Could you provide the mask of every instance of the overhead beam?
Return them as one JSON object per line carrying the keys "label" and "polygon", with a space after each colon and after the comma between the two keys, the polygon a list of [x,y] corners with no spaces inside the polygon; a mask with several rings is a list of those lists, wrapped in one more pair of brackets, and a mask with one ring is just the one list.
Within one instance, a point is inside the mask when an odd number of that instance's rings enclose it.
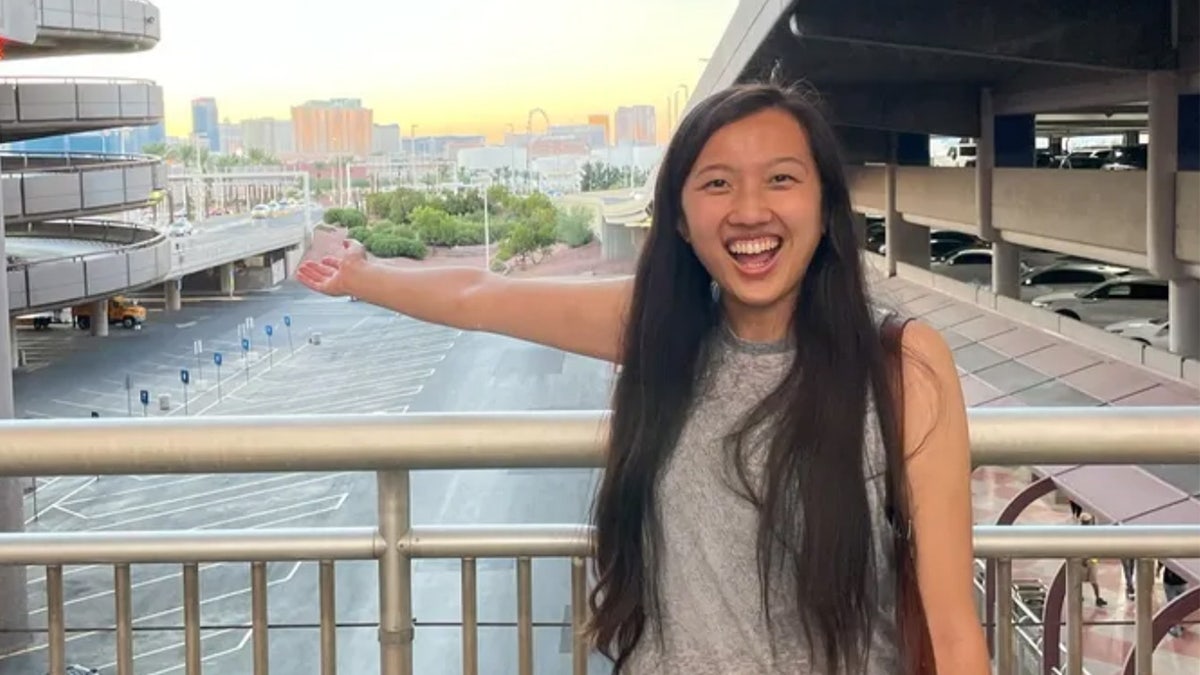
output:
{"label": "overhead beam", "polygon": [[1071,66],[1104,71],[1138,71],[1175,68],[1178,61],[1172,40],[1174,12],[1172,0],[1144,0],[1134,3],[1123,0],[1095,0],[1051,3],[1044,0],[907,0],[903,4],[885,0],[851,0],[844,2],[820,2],[798,3],[788,19],[789,31],[802,40],[823,40],[970,56],[1021,63]]}
{"label": "overhead beam", "polygon": [[832,87],[821,91],[831,121],[837,125],[887,131],[922,133],[954,136],[977,136],[979,132],[978,89],[972,86],[924,84],[904,85],[868,85],[852,87]]}

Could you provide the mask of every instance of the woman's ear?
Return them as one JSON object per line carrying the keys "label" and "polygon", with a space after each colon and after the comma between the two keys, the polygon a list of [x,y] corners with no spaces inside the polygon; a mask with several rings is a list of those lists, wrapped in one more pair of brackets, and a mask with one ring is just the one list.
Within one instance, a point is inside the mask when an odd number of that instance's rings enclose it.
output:
{"label": "woman's ear", "polygon": [[677,230],[681,237],[685,242],[690,244],[690,237],[686,220],[681,219],[677,227]]}

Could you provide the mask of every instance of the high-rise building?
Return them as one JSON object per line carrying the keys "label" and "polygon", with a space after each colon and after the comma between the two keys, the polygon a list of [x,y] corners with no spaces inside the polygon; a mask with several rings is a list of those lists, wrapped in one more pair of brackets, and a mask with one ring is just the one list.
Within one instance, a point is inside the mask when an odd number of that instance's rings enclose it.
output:
{"label": "high-rise building", "polygon": [[399,124],[394,124],[382,125],[377,124],[373,126],[372,141],[372,154],[389,155],[399,154],[401,146],[401,133]]}
{"label": "high-rise building", "polygon": [[588,125],[567,125],[549,126],[546,136],[571,137],[586,143],[589,148],[594,149],[606,147],[606,128],[600,125],[586,124]]}
{"label": "high-rise building", "polygon": [[211,97],[205,97],[192,100],[193,134],[194,139],[203,139],[204,146],[211,152],[219,152],[221,148],[220,139],[220,125],[216,100]]}
{"label": "high-rise building", "polygon": [[616,145],[656,145],[656,112],[654,107],[650,105],[620,106],[616,112],[615,128],[616,126],[615,141]]}
{"label": "high-rise building", "polygon": [[240,124],[235,124],[226,119],[223,123],[219,125],[219,151],[223,154],[227,154],[232,155],[244,152],[244,145],[241,128]]}
{"label": "high-rise building", "polygon": [[587,124],[591,126],[603,128],[603,145],[607,146],[611,142],[610,127],[610,117],[606,114],[590,114],[587,119]]}
{"label": "high-rise building", "polygon": [[368,156],[372,151],[373,110],[362,107],[361,99],[333,99],[324,101],[309,101],[302,105],[292,107],[292,116],[296,153],[308,157],[320,157],[338,155]]}
{"label": "high-rise building", "polygon": [[293,124],[288,120],[282,120],[270,118],[245,119],[241,124],[242,144],[246,151],[257,150],[278,158],[294,153]]}

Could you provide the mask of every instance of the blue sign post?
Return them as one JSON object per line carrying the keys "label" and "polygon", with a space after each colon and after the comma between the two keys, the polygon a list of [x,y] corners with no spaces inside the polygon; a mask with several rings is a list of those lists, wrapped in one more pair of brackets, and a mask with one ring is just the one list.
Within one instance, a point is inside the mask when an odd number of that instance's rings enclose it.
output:
{"label": "blue sign post", "polygon": [[189,414],[188,386],[190,382],[190,375],[188,369],[180,369],[180,379],[183,385],[184,397],[184,402],[185,416]]}
{"label": "blue sign post", "polygon": [[273,349],[272,344],[273,326],[268,324],[264,328],[265,333],[268,345],[269,368],[273,368]]}
{"label": "blue sign post", "polygon": [[221,352],[214,352],[213,357],[213,361],[216,369],[216,373],[218,396],[218,401],[221,401],[222,397],[221,379],[221,375],[220,371],[223,360]]}
{"label": "blue sign post", "polygon": [[251,343],[249,337],[244,337],[241,342],[243,353],[244,371],[247,384],[250,382],[249,362],[249,354],[251,347]]}
{"label": "blue sign post", "polygon": [[290,315],[284,315],[282,320],[287,331],[288,343],[290,352],[294,355],[295,352],[292,340],[292,333],[291,329],[292,323],[292,319]]}
{"label": "blue sign post", "polygon": [[139,398],[141,403],[143,407],[143,415],[144,417],[148,416],[148,407],[150,399],[150,391],[143,389],[139,393]]}

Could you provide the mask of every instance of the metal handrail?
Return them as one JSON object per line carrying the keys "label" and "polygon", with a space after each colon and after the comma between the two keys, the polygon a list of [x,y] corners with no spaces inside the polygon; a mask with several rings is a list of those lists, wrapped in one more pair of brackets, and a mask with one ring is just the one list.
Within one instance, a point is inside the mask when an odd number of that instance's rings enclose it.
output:
{"label": "metal handrail", "polygon": [[[329,527],[325,528],[217,529],[198,531],[132,531],[0,533],[0,565],[182,564],[189,562],[264,562],[310,560],[367,560],[381,557],[388,545],[372,527]],[[1098,525],[1085,528],[1074,526],[975,525],[972,531],[975,556],[986,559],[1159,558],[1200,559],[1200,524],[1156,526],[1138,525]],[[551,558],[589,557],[594,553],[593,527],[582,524],[414,526],[394,546],[408,557],[421,559],[546,557]]]}
{"label": "metal handrail", "polygon": [[[253,651],[257,671],[264,672],[269,654],[266,563],[270,560],[319,561],[320,659],[323,673],[336,669],[335,560],[369,558],[378,566],[380,672],[384,675],[408,675],[413,667],[413,559],[430,557],[462,559],[463,659],[465,672],[478,671],[477,558],[517,558],[517,626],[519,673],[533,672],[532,557],[571,558],[572,669],[586,674],[588,648],[581,629],[586,619],[586,558],[591,552],[591,531],[583,525],[481,526],[412,526],[410,472],[417,469],[552,468],[600,466],[608,413],[596,412],[237,418],[50,420],[0,421],[0,476],[367,470],[377,473],[377,527],[294,530],[214,530],[179,532],[34,533],[0,535],[0,564],[46,564],[47,640],[51,671],[60,672],[65,662],[64,564],[92,563],[113,565],[118,674],[133,673],[132,563],[182,562],[187,673],[200,672],[199,560],[250,562]],[[973,458],[978,464],[1095,463],[1200,463],[1193,441],[1200,436],[1200,408],[974,409],[969,413]],[[1082,674],[1082,556],[1139,557],[1137,620],[1139,669],[1149,663],[1152,571],[1146,557],[1200,558],[1200,526],[1095,526],[1089,527],[978,526],[974,531],[975,553],[996,559],[998,587],[1011,586],[1013,558],[1067,558],[1067,673]],[[996,614],[998,673],[1012,675],[1014,632],[1011,599],[1002,592]]]}
{"label": "metal handrail", "polygon": [[[7,420],[0,422],[0,476],[158,473],[243,473],[278,470],[317,471],[403,469],[601,467],[608,412],[602,411],[461,413],[405,415],[255,416],[80,420]],[[969,411],[971,448],[975,465],[1197,463],[1196,439],[1200,437],[1200,407],[1129,407],[1125,408],[976,408]],[[185,448],[187,452],[167,452],[164,448]]]}
{"label": "metal handrail", "polygon": [[25,84],[114,84],[119,85],[138,84],[152,86],[158,86],[155,81],[142,78],[119,78],[95,76],[74,76],[70,77],[58,76],[26,75],[28,76],[16,76],[0,77],[0,84],[20,85]]}

